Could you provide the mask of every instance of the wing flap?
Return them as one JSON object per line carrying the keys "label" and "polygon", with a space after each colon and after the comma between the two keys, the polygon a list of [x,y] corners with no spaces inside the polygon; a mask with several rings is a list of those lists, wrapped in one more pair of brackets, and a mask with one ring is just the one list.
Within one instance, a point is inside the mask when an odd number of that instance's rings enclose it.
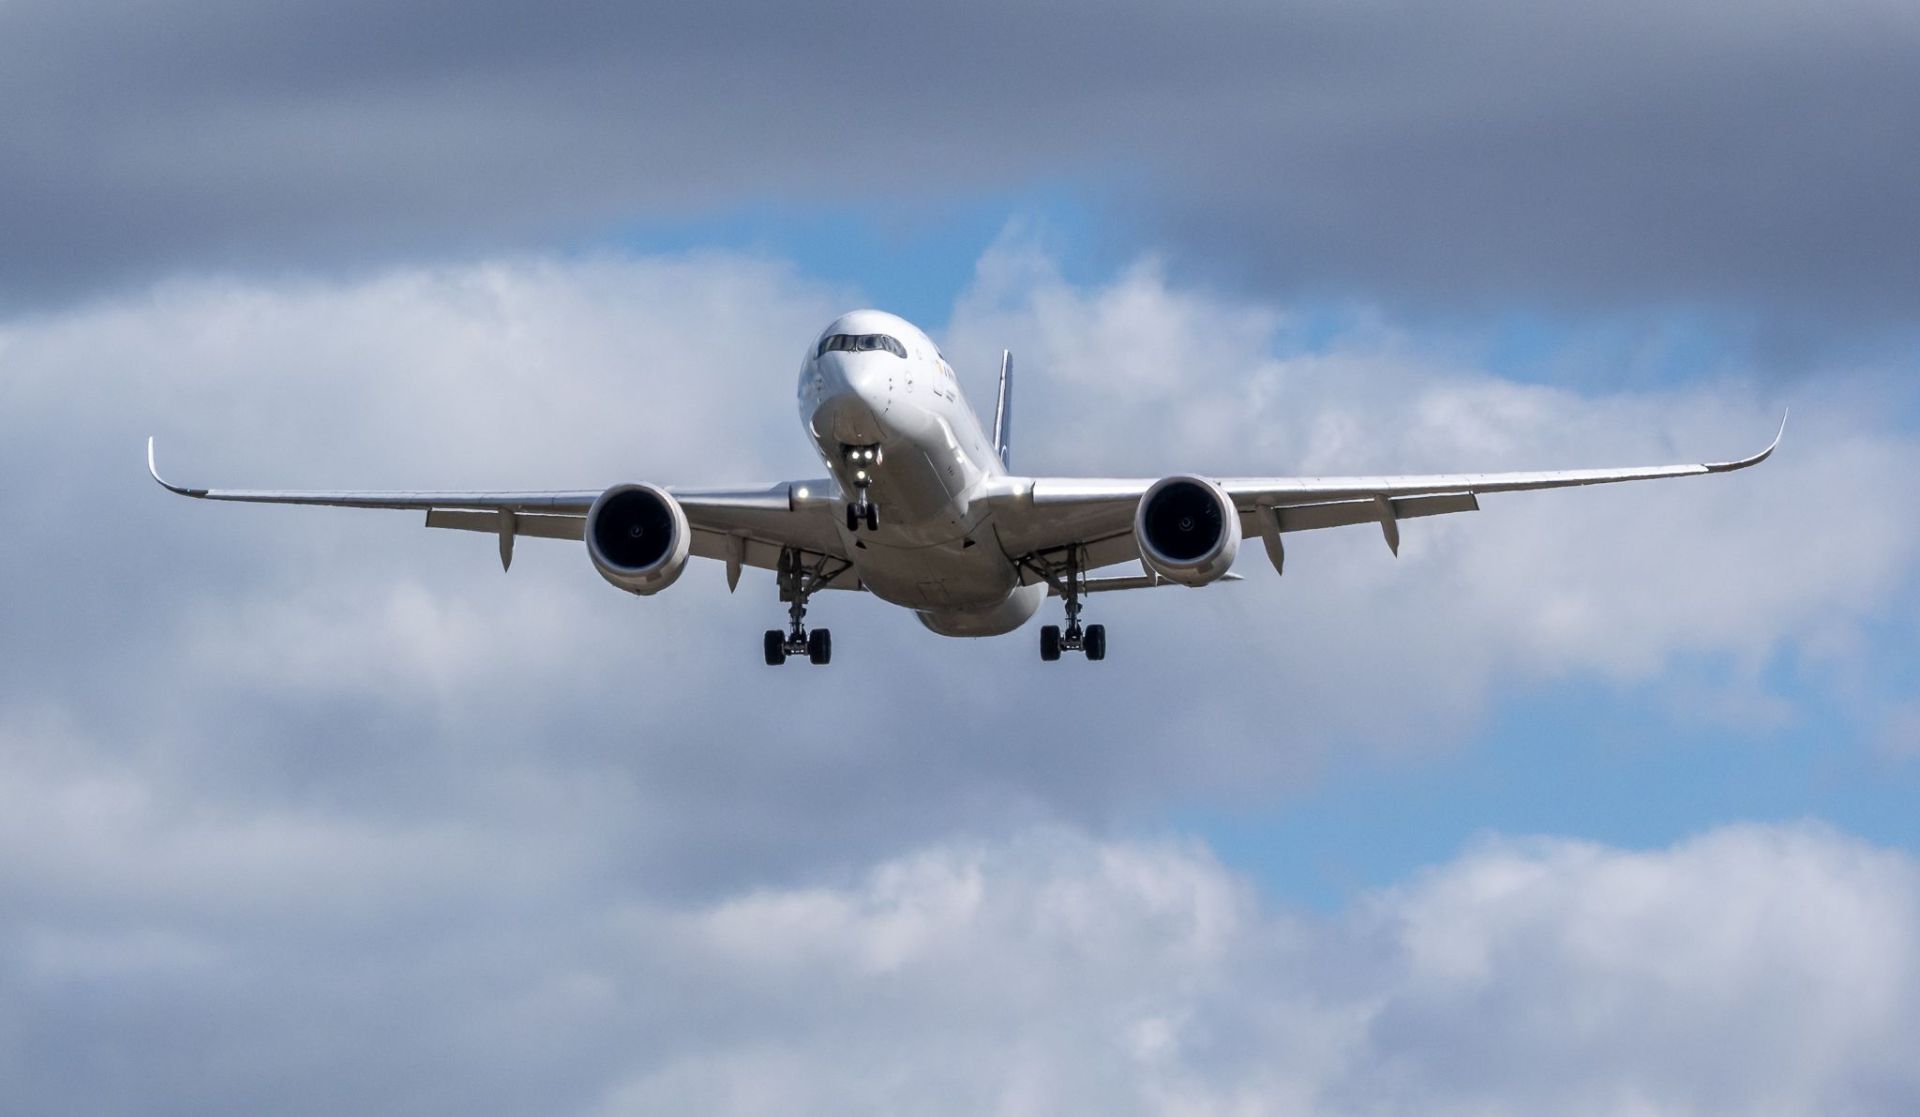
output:
{"label": "wing flap", "polygon": [[[512,523],[513,535],[579,541],[583,539],[585,518],[580,516],[521,513],[515,513]],[[430,509],[426,517],[426,527],[498,534],[501,530],[501,513],[493,511],[480,511],[449,509]]]}
{"label": "wing flap", "polygon": [[[1380,522],[1381,517],[1378,499],[1368,498],[1306,504],[1275,506],[1270,509],[1281,533]],[[1472,491],[1388,499],[1395,520],[1479,510],[1478,500]],[[1250,537],[1263,532],[1257,506],[1254,512],[1242,512],[1243,532]]]}

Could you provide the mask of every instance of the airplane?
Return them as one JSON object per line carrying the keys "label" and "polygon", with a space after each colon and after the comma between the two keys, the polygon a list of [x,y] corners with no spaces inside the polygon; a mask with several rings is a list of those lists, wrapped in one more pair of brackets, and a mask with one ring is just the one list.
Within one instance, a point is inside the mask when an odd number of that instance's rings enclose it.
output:
{"label": "airplane", "polygon": [[[644,597],[673,586],[692,556],[724,563],[729,591],[736,589],[744,566],[772,570],[788,626],[765,631],[762,650],[769,666],[803,654],[815,665],[831,662],[831,630],[805,625],[809,603],[823,589],[864,591],[914,612],[925,628],[945,637],[982,637],[1010,633],[1028,623],[1050,595],[1063,599],[1065,625],[1040,628],[1040,658],[1054,662],[1069,650],[1099,662],[1108,651],[1104,625],[1082,623],[1083,597],[1100,592],[1227,582],[1243,540],[1258,536],[1276,573],[1284,570],[1284,536],[1291,532],[1373,523],[1397,556],[1402,520],[1477,510],[1481,494],[1733,472],[1767,460],[1785,432],[1754,456],[1726,462],[1611,469],[1392,476],[1215,478],[1185,473],[1138,479],[1031,477],[1011,472],[1012,358],[1003,352],[991,434],[963,397],[952,368],[931,337],[899,316],[861,309],[835,319],[806,351],[798,382],[799,416],[830,477],[743,488],[688,488],[633,481],[590,490],[507,492],[235,490],[188,487],[161,478],[149,438],[147,466],[155,481],[174,493],[203,500],[424,511],[426,527],[495,534],[504,569],[519,536],[582,541],[594,568],[613,586]],[[1091,572],[1137,562],[1139,573],[1096,576]]]}

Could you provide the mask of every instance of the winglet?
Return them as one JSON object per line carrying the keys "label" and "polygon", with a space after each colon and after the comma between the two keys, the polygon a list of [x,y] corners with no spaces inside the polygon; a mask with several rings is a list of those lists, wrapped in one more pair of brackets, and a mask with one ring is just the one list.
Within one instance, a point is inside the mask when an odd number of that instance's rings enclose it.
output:
{"label": "winglet", "polygon": [[1746,468],[1763,462],[1773,453],[1782,439],[1790,409],[1784,413],[1779,430],[1773,440],[1765,449],[1750,457],[1726,462],[1712,463],[1705,463],[1705,468],[1710,472],[1728,472]]}
{"label": "winglet", "polygon": [[150,474],[157,483],[171,492],[181,495],[193,497],[206,497],[207,489],[194,489],[173,484],[165,480],[157,469],[155,454],[155,439],[150,435],[147,451],[148,466]]}

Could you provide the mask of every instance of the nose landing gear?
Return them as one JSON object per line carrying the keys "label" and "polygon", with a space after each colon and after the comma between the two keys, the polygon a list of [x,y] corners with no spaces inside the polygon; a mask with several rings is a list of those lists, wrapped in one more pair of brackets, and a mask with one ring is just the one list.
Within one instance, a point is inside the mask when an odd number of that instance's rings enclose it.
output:
{"label": "nose landing gear", "polygon": [[869,501],[867,491],[872,482],[874,472],[883,460],[881,447],[877,445],[862,446],[846,446],[843,455],[852,472],[852,482],[858,498],[846,506],[846,523],[848,532],[858,532],[863,525],[867,531],[877,531],[879,522],[877,507]]}

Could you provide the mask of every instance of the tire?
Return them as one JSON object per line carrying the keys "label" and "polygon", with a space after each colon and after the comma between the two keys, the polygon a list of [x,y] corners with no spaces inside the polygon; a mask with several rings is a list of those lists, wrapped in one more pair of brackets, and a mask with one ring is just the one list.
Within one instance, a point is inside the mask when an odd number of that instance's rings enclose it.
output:
{"label": "tire", "polygon": [[865,523],[868,531],[877,531],[879,524],[878,512],[877,505],[871,504],[867,504],[865,511]]}
{"label": "tire", "polygon": [[1104,659],[1106,654],[1106,637],[1104,626],[1100,624],[1094,624],[1087,627],[1084,637],[1084,650],[1086,657],[1089,661],[1100,661]]}
{"label": "tire", "polygon": [[1060,657],[1060,630],[1058,626],[1049,625],[1041,627],[1040,636],[1041,657],[1043,661],[1052,662],[1057,661]]}
{"label": "tire", "polygon": [[783,664],[786,658],[784,647],[784,634],[779,630],[767,630],[763,638],[765,659],[768,666],[777,666]]}
{"label": "tire", "polygon": [[831,638],[829,629],[821,628],[813,631],[808,638],[808,658],[813,665],[827,665],[831,658]]}
{"label": "tire", "polygon": [[858,507],[850,502],[846,507],[845,515],[847,530],[851,532],[858,532],[861,522]]}

